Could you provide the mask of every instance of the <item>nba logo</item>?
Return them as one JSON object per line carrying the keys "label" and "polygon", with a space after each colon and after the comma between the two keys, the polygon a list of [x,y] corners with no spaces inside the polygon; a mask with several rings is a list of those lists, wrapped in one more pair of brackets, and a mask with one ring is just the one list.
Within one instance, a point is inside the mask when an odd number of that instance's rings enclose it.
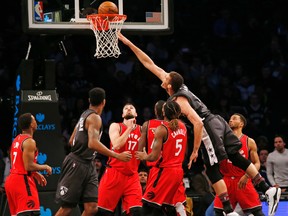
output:
{"label": "nba logo", "polygon": [[43,21],[44,17],[43,12],[43,2],[41,1],[35,1],[34,4],[34,8],[35,14],[34,12],[35,16],[35,21]]}

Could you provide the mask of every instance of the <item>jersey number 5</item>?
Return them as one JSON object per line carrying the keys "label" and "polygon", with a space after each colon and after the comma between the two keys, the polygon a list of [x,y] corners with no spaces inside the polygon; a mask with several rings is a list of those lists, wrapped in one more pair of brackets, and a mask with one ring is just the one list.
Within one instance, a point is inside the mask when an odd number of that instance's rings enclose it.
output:
{"label": "jersey number 5", "polygon": [[176,151],[178,148],[178,150],[175,154],[175,156],[178,156],[180,153],[182,149],[182,141],[184,140],[181,139],[177,139],[176,142]]}

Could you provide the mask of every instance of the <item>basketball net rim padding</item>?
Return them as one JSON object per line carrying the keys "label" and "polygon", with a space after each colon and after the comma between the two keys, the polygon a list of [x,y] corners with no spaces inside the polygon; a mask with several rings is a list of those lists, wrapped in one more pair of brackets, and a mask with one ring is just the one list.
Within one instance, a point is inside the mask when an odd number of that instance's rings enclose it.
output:
{"label": "basketball net rim padding", "polygon": [[118,45],[118,39],[117,32],[121,31],[123,24],[127,17],[126,15],[112,14],[89,14],[91,15],[87,15],[87,19],[90,23],[90,29],[94,32],[96,39],[96,52],[94,56],[95,57],[100,58],[113,57],[118,58],[121,53],[119,48]]}

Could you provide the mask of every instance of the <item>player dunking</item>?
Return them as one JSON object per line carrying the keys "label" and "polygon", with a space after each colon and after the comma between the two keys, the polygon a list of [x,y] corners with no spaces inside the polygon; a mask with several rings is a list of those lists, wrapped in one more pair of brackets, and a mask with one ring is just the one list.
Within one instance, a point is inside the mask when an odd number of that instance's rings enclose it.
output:
{"label": "player dunking", "polygon": [[229,216],[238,215],[233,209],[230,203],[226,185],[221,175],[219,168],[219,162],[228,158],[236,166],[245,171],[252,180],[255,185],[259,186],[259,190],[266,194],[269,205],[269,211],[271,216],[275,213],[280,198],[281,190],[275,187],[269,187],[254,165],[248,160],[240,155],[239,150],[242,145],[238,137],[234,134],[226,121],[221,116],[213,114],[199,98],[190,91],[184,83],[183,77],[178,72],[172,72],[168,73],[156,65],[150,57],[119,32],[118,33],[118,38],[133,51],[142,64],[162,81],[161,85],[166,91],[170,97],[169,100],[175,100],[181,107],[182,113],[190,122],[193,126],[194,134],[194,144],[193,149],[188,166],[190,168],[193,161],[196,161],[202,140],[203,145],[202,145],[204,161],[207,169],[206,172],[211,182],[215,192],[219,196],[224,208],[224,212]]}
{"label": "player dunking", "polygon": [[[163,106],[163,111],[164,121],[156,128],[152,145],[152,150],[148,155],[145,150],[136,152],[136,157],[141,160],[152,161],[157,161],[159,168],[150,174],[145,193],[143,196],[143,203],[142,215],[148,216],[158,216],[165,215],[162,209],[163,206],[170,206],[174,208],[174,197],[181,185],[183,186],[183,177],[184,173],[182,165],[185,156],[187,141],[187,130],[185,125],[179,118],[181,111],[180,106],[174,101],[168,101]],[[183,215],[186,215],[185,211]]]}

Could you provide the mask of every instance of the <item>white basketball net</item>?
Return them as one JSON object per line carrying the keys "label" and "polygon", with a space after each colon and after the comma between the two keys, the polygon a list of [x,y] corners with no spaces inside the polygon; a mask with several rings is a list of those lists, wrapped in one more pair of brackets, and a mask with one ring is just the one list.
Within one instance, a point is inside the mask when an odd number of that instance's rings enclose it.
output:
{"label": "white basketball net", "polygon": [[113,57],[118,58],[121,53],[119,48],[118,45],[118,38],[117,33],[119,30],[120,32],[127,15],[109,14],[91,14],[93,15],[88,15],[87,18],[90,23],[90,27],[93,31],[95,35],[96,39],[96,52],[94,56],[95,57],[100,58]]}

